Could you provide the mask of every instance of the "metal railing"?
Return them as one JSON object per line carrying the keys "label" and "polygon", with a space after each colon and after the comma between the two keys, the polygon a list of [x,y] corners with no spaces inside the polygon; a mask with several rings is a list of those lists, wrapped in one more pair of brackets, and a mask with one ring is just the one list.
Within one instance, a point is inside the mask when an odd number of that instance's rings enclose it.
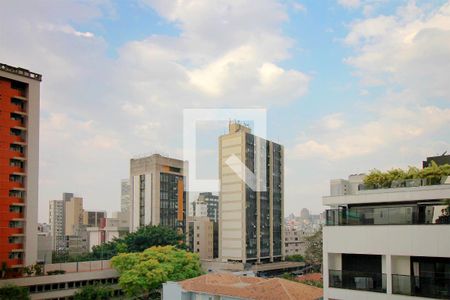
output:
{"label": "metal railing", "polygon": [[329,287],[356,290],[360,290],[383,293],[386,293],[386,273],[364,272],[355,271],[337,270],[329,270]]}
{"label": "metal railing", "polygon": [[450,224],[450,210],[448,205],[443,204],[441,205],[434,205],[433,209],[433,213],[429,216],[422,215],[418,212],[418,208],[413,206],[406,207],[374,207],[351,209],[330,209],[326,210],[326,221],[325,225],[330,226],[357,225],[411,225],[434,224]]}
{"label": "metal railing", "polygon": [[427,298],[444,299],[450,299],[450,273],[435,273],[434,275],[430,274],[430,276],[415,276],[392,274],[392,293],[401,295],[423,297]]}

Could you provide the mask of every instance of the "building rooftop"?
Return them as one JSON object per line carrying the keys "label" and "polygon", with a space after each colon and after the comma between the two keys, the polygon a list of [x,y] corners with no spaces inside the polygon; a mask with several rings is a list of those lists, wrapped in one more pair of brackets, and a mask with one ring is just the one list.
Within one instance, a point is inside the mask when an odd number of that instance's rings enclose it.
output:
{"label": "building rooftop", "polygon": [[18,67],[14,67],[6,64],[0,63],[0,70],[3,71],[17,75],[40,81],[42,80],[42,75],[29,71],[29,70]]}
{"label": "building rooftop", "polygon": [[227,273],[213,273],[186,280],[180,282],[181,287],[186,291],[239,298],[244,299],[256,299],[261,300],[270,299],[315,300],[321,298],[323,294],[323,289],[278,278],[267,279],[255,277],[243,277],[234,275]]}

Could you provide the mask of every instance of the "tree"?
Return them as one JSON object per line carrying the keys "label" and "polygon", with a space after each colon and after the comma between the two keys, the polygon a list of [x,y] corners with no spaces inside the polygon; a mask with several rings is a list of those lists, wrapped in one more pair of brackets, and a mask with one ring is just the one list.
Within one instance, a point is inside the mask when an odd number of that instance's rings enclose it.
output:
{"label": "tree", "polygon": [[128,252],[139,252],[143,251],[148,248],[154,246],[162,246],[171,245],[183,248],[183,242],[184,238],[182,234],[179,233],[171,228],[163,226],[146,226],[140,228],[135,232],[128,234],[122,239],[126,246]]}
{"label": "tree", "polygon": [[19,300],[26,300],[30,299],[29,295],[29,291],[27,287],[21,287],[13,285],[6,285],[1,287],[0,288],[0,300],[8,300],[12,299]]}
{"label": "tree", "polygon": [[148,295],[161,287],[161,284],[169,280],[176,281],[196,277],[202,274],[199,255],[179,249],[173,246],[155,246],[138,253],[123,253],[111,258],[112,266],[120,273],[119,283],[120,287],[130,296]]}
{"label": "tree", "polygon": [[321,265],[322,263],[323,244],[322,235],[322,228],[312,235],[307,237],[305,237],[306,244],[305,257],[305,261],[308,263],[315,265]]}
{"label": "tree", "polygon": [[120,253],[141,252],[153,246],[159,246],[172,245],[185,250],[184,240],[184,236],[173,229],[168,227],[157,225],[159,226],[147,226],[139,228],[136,232],[130,233],[123,237],[101,245],[93,247],[92,257],[96,259],[108,259]]}
{"label": "tree", "polygon": [[110,286],[97,284],[98,285],[95,285],[85,286],[78,290],[74,295],[74,300],[106,300],[111,298],[113,293],[113,289]]}
{"label": "tree", "polygon": [[285,259],[287,261],[299,262],[303,262],[304,261],[304,257],[303,256],[298,254],[293,254],[295,255],[286,256]]}

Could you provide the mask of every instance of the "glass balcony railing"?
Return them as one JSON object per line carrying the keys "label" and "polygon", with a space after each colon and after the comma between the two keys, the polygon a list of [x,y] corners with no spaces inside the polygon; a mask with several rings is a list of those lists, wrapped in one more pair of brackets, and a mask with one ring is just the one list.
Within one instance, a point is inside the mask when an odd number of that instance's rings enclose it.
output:
{"label": "glass balcony railing", "polygon": [[332,209],[326,210],[326,225],[329,226],[354,225],[402,225],[425,224],[450,224],[450,205],[443,203],[435,203],[435,204],[416,206],[418,205],[400,206],[393,206],[359,207]]}
{"label": "glass balcony railing", "polygon": [[442,299],[450,299],[450,273],[430,273],[430,276],[416,276],[402,275],[392,274],[392,293],[401,295],[421,297],[429,298]]}
{"label": "glass balcony railing", "polygon": [[370,291],[373,292],[386,293],[386,274],[382,273],[364,272],[353,271],[337,270],[329,270],[329,287],[356,290]]}

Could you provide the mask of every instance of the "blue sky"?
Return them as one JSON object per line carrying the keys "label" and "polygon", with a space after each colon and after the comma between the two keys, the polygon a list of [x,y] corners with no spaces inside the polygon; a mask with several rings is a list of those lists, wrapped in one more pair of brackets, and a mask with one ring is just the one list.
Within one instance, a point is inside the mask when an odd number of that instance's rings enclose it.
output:
{"label": "blue sky", "polygon": [[[182,158],[182,114],[184,108],[266,108],[268,113],[268,137],[284,145],[286,154],[285,213],[299,213],[303,206],[321,212],[321,197],[328,194],[330,179],[367,171],[373,168],[385,169],[419,164],[428,155],[436,155],[450,149],[450,84],[447,73],[450,68],[450,1],[325,0],[321,1],[272,0],[248,1],[201,1],[134,0],[60,1],[45,0],[36,2],[14,1],[4,3],[0,12],[0,62],[20,66],[43,74],[41,116],[40,220],[47,220],[48,200],[59,199],[62,192],[74,192],[85,198],[85,208],[119,210],[120,179],[128,176],[129,159],[137,154],[161,152]],[[223,124],[200,132],[201,170],[206,177],[217,174],[217,135],[225,130]]]}

